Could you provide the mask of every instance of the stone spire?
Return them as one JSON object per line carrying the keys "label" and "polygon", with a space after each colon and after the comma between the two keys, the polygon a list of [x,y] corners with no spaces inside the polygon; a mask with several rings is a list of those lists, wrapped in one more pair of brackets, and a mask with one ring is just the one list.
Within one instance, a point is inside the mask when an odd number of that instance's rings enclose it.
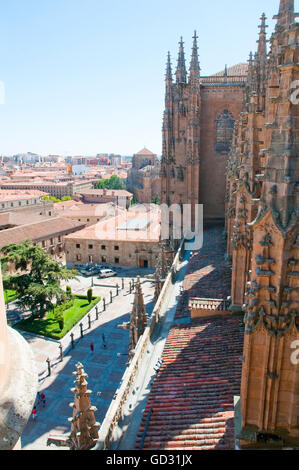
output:
{"label": "stone spire", "polygon": [[171,59],[170,52],[168,52],[167,60],[166,73],[166,82],[167,84],[171,84],[173,83],[172,70]]}
{"label": "stone spire", "polygon": [[177,68],[176,75],[176,79],[178,84],[186,84],[187,73],[186,68],[185,62],[184,45],[183,39],[181,36],[181,39],[179,43],[179,51]]}
{"label": "stone spire", "polygon": [[244,99],[243,110],[244,112],[248,111],[250,101],[250,97],[252,92],[255,88],[255,69],[254,64],[255,64],[252,51],[251,51],[249,55],[248,63],[248,67],[247,80],[246,87],[244,95]]}
{"label": "stone spire", "polygon": [[168,272],[167,259],[166,261],[165,246],[163,241],[159,245],[160,249],[157,261],[155,275],[155,285],[154,302],[156,303],[161,292],[163,285],[164,282]]}
{"label": "stone spire", "polygon": [[[166,69],[165,81],[166,85],[166,89],[165,98],[166,108],[168,108],[170,106],[171,102],[172,90],[173,80],[172,69],[170,52],[168,52],[167,62]],[[164,120],[166,117],[167,116],[164,116]]]}
{"label": "stone spire", "polygon": [[130,331],[130,342],[129,347],[130,353],[135,348],[140,337],[143,333],[146,327],[148,319],[147,316],[144,304],[144,300],[141,286],[140,277],[138,276],[135,289],[135,295],[133,304],[133,308],[131,314],[129,329]]}
{"label": "stone spire", "polygon": [[257,51],[260,62],[262,59],[265,63],[267,59],[267,45],[266,28],[268,28],[268,25],[266,25],[266,18],[267,20],[265,13],[263,13],[261,17],[261,23],[259,26],[260,31],[259,35],[259,39],[257,41],[258,45],[258,49]]}
{"label": "stone spire", "polygon": [[160,276],[160,272],[157,270],[156,269],[155,276],[155,284],[154,299],[154,303],[156,304],[160,295],[162,289],[163,283]]}
{"label": "stone spire", "polygon": [[190,72],[189,81],[191,85],[199,85],[200,73],[200,68],[198,54],[198,45],[197,41],[198,37],[195,30],[193,38],[192,59],[191,57]]}
{"label": "stone spire", "polygon": [[248,63],[248,67],[247,82],[249,86],[252,84],[254,72],[254,65],[253,52],[251,51],[249,55]]}
{"label": "stone spire", "polygon": [[71,389],[75,397],[74,402],[69,405],[73,408],[73,417],[68,419],[71,423],[71,434],[69,439],[70,445],[70,450],[87,450],[92,448],[96,444],[98,437],[98,429],[99,423],[96,422],[94,414],[97,408],[92,406],[89,397],[92,392],[87,389],[87,383],[86,379],[88,376],[85,372],[82,364],[78,362],[76,366],[77,370],[73,374],[76,378],[74,382],[75,387]]}
{"label": "stone spire", "polygon": [[276,31],[278,31],[281,29],[288,29],[289,26],[293,23],[294,23],[295,16],[294,9],[294,0],[280,0],[280,5],[278,14],[274,16],[274,19],[277,19]]}
{"label": "stone spire", "polygon": [[266,28],[269,28],[266,24],[266,16],[264,12],[261,17],[261,24],[259,25],[260,31],[259,35],[259,39],[257,40],[258,46],[257,52],[255,58],[255,66],[257,85],[257,105],[259,110],[264,110],[265,108],[266,89],[267,69],[268,62],[267,47],[267,42]]}

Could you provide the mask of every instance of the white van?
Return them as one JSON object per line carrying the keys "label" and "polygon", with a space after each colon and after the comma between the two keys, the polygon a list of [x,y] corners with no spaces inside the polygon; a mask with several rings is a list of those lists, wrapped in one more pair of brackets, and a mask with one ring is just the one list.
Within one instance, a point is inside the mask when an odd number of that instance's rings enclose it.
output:
{"label": "white van", "polygon": [[114,271],[110,269],[102,269],[99,273],[99,277],[102,278],[110,277],[115,276],[118,274]]}

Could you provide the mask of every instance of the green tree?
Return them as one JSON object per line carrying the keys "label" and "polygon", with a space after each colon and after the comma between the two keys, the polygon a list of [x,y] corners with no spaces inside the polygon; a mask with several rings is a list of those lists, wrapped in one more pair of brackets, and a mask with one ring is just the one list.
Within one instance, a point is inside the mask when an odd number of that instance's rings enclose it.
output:
{"label": "green tree", "polygon": [[53,196],[43,196],[43,200],[47,200],[51,201],[55,203],[59,203],[59,202],[71,200],[71,197],[69,196],[63,196],[62,199],[59,199]]}
{"label": "green tree", "polygon": [[67,299],[67,295],[65,291],[60,288],[60,280],[76,279],[77,270],[70,270],[63,268],[55,261],[39,246],[34,246],[30,240],[28,240],[20,244],[11,244],[1,249],[2,255],[2,260],[5,267],[13,264],[19,273],[12,276],[5,276],[3,281],[5,289],[15,290],[18,298],[18,306],[29,309],[34,317],[43,318],[46,312],[53,309],[55,305],[59,305]]}
{"label": "green tree", "polygon": [[70,286],[66,286],[66,294],[69,299],[73,298],[72,297],[72,290]]}
{"label": "green tree", "polygon": [[112,175],[109,179],[101,179],[97,184],[97,188],[100,189],[104,189],[119,190],[126,189],[126,187],[124,183],[120,177],[116,175]]}
{"label": "green tree", "polygon": [[64,327],[64,316],[62,312],[57,316],[57,320],[59,325],[60,330],[62,331]]}
{"label": "green tree", "polygon": [[89,304],[91,303],[93,295],[93,292],[91,288],[89,288],[87,292],[87,297]]}
{"label": "green tree", "polygon": [[98,181],[97,186],[96,184],[97,189],[105,189],[106,185],[105,187],[105,181],[106,180],[102,179]]}

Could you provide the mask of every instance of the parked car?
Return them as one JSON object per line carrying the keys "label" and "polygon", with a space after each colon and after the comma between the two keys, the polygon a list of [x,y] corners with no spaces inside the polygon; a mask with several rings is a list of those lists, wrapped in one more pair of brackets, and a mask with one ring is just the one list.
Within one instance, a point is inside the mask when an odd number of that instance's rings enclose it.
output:
{"label": "parked car", "polygon": [[93,266],[87,266],[80,270],[81,274],[85,276],[94,276],[100,273],[100,268],[92,265]]}
{"label": "parked car", "polygon": [[112,277],[117,275],[118,274],[114,271],[110,269],[102,269],[99,274],[99,277],[102,278]]}

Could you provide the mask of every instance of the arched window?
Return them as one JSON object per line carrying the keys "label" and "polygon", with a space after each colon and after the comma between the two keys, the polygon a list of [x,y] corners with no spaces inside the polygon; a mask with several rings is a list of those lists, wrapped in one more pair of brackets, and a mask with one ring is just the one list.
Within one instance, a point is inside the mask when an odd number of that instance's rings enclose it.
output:
{"label": "arched window", "polygon": [[226,109],[224,111],[218,114],[216,122],[216,144],[215,148],[216,152],[223,154],[228,154],[231,149],[233,134],[234,126],[235,122],[233,114]]}

